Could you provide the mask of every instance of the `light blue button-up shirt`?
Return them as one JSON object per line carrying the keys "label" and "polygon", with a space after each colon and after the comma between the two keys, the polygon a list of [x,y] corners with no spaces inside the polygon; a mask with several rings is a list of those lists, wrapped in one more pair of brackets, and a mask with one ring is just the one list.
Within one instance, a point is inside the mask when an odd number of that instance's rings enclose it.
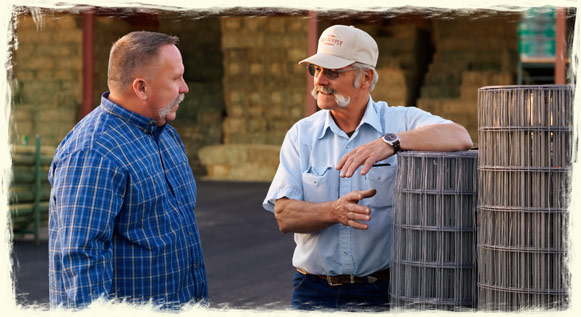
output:
{"label": "light blue button-up shirt", "polygon": [[375,140],[387,132],[397,133],[433,124],[448,123],[452,122],[414,107],[389,107],[386,102],[374,102],[370,97],[365,113],[358,127],[350,137],[337,126],[328,110],[322,110],[297,122],[287,133],[281,149],[279,166],[263,204],[264,208],[273,212],[276,200],[285,197],[292,199],[313,202],[322,202],[333,201],[354,190],[366,190],[374,188],[378,191],[375,196],[362,200],[359,204],[371,207],[371,220],[367,222],[368,230],[359,230],[339,223],[310,234],[294,233],[296,245],[293,258],[293,266],[303,269],[312,274],[333,275],[348,274],[358,276],[364,276],[389,267],[392,238],[392,222],[393,188],[395,181],[397,162],[397,155],[391,156],[376,167],[372,167],[366,175],[360,176],[360,167],[351,178],[341,178],[335,166],[342,157],[356,147]]}

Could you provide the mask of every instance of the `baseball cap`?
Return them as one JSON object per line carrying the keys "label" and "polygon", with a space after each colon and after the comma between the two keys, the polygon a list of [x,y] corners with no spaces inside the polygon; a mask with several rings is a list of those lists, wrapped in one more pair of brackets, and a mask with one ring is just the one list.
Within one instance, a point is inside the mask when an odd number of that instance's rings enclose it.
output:
{"label": "baseball cap", "polygon": [[299,64],[308,63],[314,64],[325,68],[336,69],[347,66],[355,62],[359,62],[365,64],[376,67],[378,56],[378,50],[377,43],[368,33],[353,26],[335,25],[326,29],[319,38],[318,46],[316,54],[299,62]]}

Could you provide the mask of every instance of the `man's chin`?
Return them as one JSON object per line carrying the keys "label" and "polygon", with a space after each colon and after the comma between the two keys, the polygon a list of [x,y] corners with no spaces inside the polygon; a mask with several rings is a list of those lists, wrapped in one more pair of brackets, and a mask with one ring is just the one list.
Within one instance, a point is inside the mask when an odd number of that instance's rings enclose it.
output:
{"label": "man's chin", "polygon": [[165,121],[168,122],[174,121],[176,119],[177,115],[175,111],[173,112],[172,112],[165,117]]}
{"label": "man's chin", "polygon": [[334,96],[332,95],[325,95],[320,93],[318,96],[317,100],[317,104],[320,109],[331,109],[337,106],[337,104]]}

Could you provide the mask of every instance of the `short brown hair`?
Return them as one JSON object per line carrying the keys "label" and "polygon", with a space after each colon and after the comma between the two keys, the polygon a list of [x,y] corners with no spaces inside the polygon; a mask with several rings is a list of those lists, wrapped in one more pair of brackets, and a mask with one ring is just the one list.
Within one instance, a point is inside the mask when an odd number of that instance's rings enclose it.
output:
{"label": "short brown hair", "polygon": [[154,58],[158,56],[158,50],[165,45],[177,45],[179,41],[178,37],[155,32],[139,31],[137,32],[132,32],[122,37],[115,42],[112,47],[110,53],[108,69],[108,85],[110,90],[116,89],[123,90],[133,83],[135,76],[135,71],[147,65]]}

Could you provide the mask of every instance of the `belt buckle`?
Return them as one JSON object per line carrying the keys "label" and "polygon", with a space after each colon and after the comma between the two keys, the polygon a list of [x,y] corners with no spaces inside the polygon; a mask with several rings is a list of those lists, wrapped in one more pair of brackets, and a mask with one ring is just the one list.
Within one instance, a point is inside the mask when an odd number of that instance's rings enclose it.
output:
{"label": "belt buckle", "polygon": [[326,276],[326,279],[329,285],[332,286],[339,286],[343,285],[343,283],[339,283],[333,282],[332,278],[330,277],[332,276]]}

